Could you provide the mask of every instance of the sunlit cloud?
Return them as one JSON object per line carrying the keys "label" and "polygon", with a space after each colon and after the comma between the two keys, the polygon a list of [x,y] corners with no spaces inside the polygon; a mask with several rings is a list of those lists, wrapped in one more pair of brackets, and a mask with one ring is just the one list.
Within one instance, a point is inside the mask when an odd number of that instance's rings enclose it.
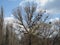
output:
{"label": "sunlit cloud", "polygon": [[50,19],[50,22],[54,23],[60,20],[59,19],[57,16],[56,18],[52,19]]}
{"label": "sunlit cloud", "polygon": [[24,2],[27,1],[31,1],[29,2],[33,1],[38,3],[39,5],[43,6],[50,0],[23,0]]}
{"label": "sunlit cloud", "polygon": [[59,14],[60,12],[59,10],[53,9],[49,10],[51,9],[48,10],[47,8],[46,12],[50,14]]}
{"label": "sunlit cloud", "polygon": [[49,1],[47,0],[37,0],[35,1],[40,2],[41,6],[43,6]]}

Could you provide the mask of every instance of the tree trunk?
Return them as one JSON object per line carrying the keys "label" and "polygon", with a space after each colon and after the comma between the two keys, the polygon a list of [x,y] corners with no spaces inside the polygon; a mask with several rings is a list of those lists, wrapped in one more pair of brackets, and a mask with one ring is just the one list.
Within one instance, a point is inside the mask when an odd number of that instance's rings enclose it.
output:
{"label": "tree trunk", "polygon": [[9,32],[7,28],[6,31],[6,38],[5,42],[6,40],[5,45],[9,45]]}
{"label": "tree trunk", "polygon": [[31,45],[31,34],[29,34],[29,45]]}

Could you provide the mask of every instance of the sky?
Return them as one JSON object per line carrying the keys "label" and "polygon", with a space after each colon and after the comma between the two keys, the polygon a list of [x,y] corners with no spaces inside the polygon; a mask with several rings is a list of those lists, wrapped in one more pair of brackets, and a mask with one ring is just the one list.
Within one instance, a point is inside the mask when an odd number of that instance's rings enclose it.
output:
{"label": "sky", "polygon": [[7,17],[11,15],[13,9],[17,7],[21,1],[21,0],[16,1],[18,0],[0,0],[0,6],[3,5],[5,17],[6,15]]}
{"label": "sky", "polygon": [[[60,0],[33,0],[34,1],[35,1],[43,8],[47,10],[47,14],[48,12],[50,16],[51,14],[51,18],[60,18]],[[11,16],[13,9],[19,6],[19,4],[23,1],[30,1],[28,0],[0,0],[0,6],[3,5],[5,17],[7,17]],[[31,0],[29,0],[31,1],[33,1]]]}

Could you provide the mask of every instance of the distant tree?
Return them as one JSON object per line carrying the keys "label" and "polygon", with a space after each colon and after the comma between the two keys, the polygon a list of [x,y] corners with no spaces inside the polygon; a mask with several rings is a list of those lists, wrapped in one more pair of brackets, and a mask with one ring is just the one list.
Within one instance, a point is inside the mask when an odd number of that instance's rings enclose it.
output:
{"label": "distant tree", "polygon": [[5,45],[9,45],[9,26],[8,28],[9,25],[7,23],[6,30],[6,34],[5,41]]}
{"label": "distant tree", "polygon": [[5,40],[5,44],[3,45],[19,45],[18,39],[17,39],[15,31],[13,27],[13,23],[9,24],[8,22],[6,25],[6,31]]}
{"label": "distant tree", "polygon": [[3,19],[4,21],[3,14],[3,7],[0,7],[0,45],[2,45],[3,41],[2,43],[3,39]]}
{"label": "distant tree", "polygon": [[60,37],[60,19],[58,20],[53,23],[58,32],[58,33],[54,39],[53,41],[53,45],[58,44],[56,45],[60,45],[60,39],[59,41]]}

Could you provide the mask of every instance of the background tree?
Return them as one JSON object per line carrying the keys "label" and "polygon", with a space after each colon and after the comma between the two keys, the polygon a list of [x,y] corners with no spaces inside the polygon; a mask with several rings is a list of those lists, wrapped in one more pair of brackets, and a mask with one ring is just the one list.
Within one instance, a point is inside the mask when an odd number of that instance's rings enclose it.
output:
{"label": "background tree", "polygon": [[3,43],[2,40],[3,42],[3,18],[4,20],[3,15],[3,7],[0,7],[0,45],[4,44]]}
{"label": "background tree", "polygon": [[56,45],[54,44],[59,45],[60,45],[60,39],[59,41],[60,37],[60,19],[56,20],[54,21],[56,22],[52,22],[52,23],[55,28],[55,29],[58,33],[55,37],[53,41],[53,45]]}

